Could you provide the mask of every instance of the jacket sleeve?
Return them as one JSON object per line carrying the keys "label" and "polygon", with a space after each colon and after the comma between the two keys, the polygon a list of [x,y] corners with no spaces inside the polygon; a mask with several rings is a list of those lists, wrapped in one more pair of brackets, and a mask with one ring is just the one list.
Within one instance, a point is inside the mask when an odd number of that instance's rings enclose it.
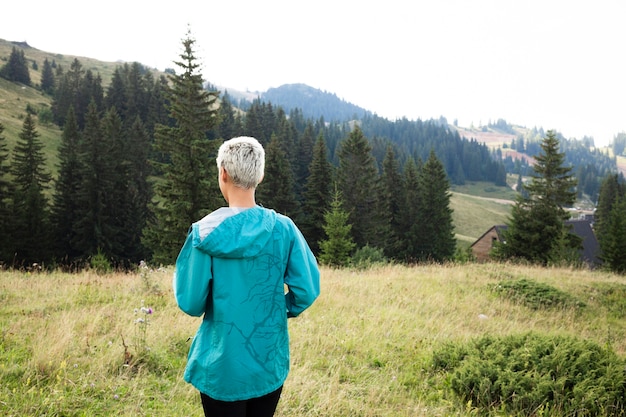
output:
{"label": "jacket sleeve", "polygon": [[200,316],[205,313],[210,290],[210,285],[212,278],[212,260],[210,256],[194,247],[193,242],[193,230],[188,235],[176,261],[176,265],[173,278],[173,288],[176,301],[180,309],[187,314],[193,316]]}
{"label": "jacket sleeve", "polygon": [[285,295],[286,299],[287,317],[296,317],[307,308],[311,306],[320,293],[320,274],[317,262],[304,237],[294,224],[293,227],[295,236],[289,255],[285,278],[285,283],[288,287],[288,291]]}

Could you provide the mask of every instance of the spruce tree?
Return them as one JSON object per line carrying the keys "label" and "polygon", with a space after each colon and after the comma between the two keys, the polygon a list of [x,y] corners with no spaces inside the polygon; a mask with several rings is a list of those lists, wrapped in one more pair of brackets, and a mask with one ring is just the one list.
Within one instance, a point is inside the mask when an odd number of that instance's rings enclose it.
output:
{"label": "spruce tree", "polygon": [[8,261],[11,257],[9,243],[13,240],[10,231],[10,226],[12,222],[10,209],[11,205],[11,197],[13,193],[12,188],[12,183],[9,178],[10,167],[9,162],[9,152],[5,136],[3,135],[4,129],[4,125],[0,122],[0,236],[4,236],[0,241],[0,265]]}
{"label": "spruce tree", "polygon": [[84,129],[79,144],[79,170],[78,175],[81,181],[76,195],[77,213],[73,229],[72,247],[80,254],[83,260],[97,254],[104,254],[110,260],[114,250],[115,225],[112,218],[115,214],[109,203],[114,187],[114,166],[111,159],[115,156],[111,144],[104,135],[102,125],[96,103],[92,101],[88,107]]}
{"label": "spruce tree", "polygon": [[325,141],[324,136],[320,134],[314,145],[312,161],[309,168],[310,174],[306,182],[304,193],[304,221],[302,227],[303,233],[312,249],[314,253],[319,253],[319,242],[324,238],[325,234],[323,227],[326,212],[330,210],[330,206],[332,194],[333,171],[333,167],[329,160],[328,150]]}
{"label": "spruce tree", "polygon": [[169,103],[167,99],[168,83],[167,78],[161,74],[151,85],[149,91],[149,96],[148,111],[146,119],[144,122],[146,131],[147,130],[152,137],[156,124],[169,125],[170,121],[169,112],[168,114]]}
{"label": "spruce tree", "polygon": [[[84,123],[84,116],[86,109],[88,103],[84,103],[80,94],[80,88],[85,72],[82,65],[78,59],[74,59],[68,71],[57,77],[57,87],[55,90],[54,99],[52,105],[52,110],[55,122],[62,127],[71,106],[74,110],[79,127],[83,129]],[[58,72],[62,72],[60,66]]]}
{"label": "spruce tree", "polygon": [[125,162],[127,166],[127,179],[126,190],[127,210],[124,229],[127,235],[124,252],[128,260],[135,263],[147,258],[148,253],[141,240],[142,235],[148,221],[148,208],[153,195],[152,188],[149,182],[149,178],[152,172],[149,162],[150,150],[150,138],[140,118],[137,117],[127,134],[127,144],[124,149],[126,154]]}
{"label": "spruce tree", "polygon": [[626,274],[626,196],[623,196],[617,197],[605,222],[604,226],[603,237],[600,242],[601,248],[601,258],[606,269],[621,274]]}
{"label": "spruce tree", "polygon": [[566,221],[569,217],[569,213],[565,208],[570,207],[574,204],[576,197],[576,192],[575,188],[577,184],[575,176],[573,175],[571,166],[565,166],[565,153],[559,152],[559,142],[554,131],[548,131],[541,145],[542,152],[535,157],[536,162],[533,167],[534,174],[529,183],[524,186],[535,203],[548,205],[556,211],[560,218]]}
{"label": "spruce tree", "polygon": [[134,229],[129,223],[129,215],[132,200],[129,193],[130,185],[130,149],[124,128],[122,119],[116,108],[112,107],[106,111],[101,121],[102,133],[102,139],[107,149],[105,157],[102,161],[102,169],[109,173],[105,198],[105,205],[108,217],[107,232],[110,233],[106,237],[110,245],[107,251],[101,251],[113,261],[116,266],[127,269],[136,260],[129,257],[131,248],[130,242],[134,241]]}
{"label": "spruce tree", "polygon": [[54,94],[55,85],[55,81],[54,72],[50,63],[47,58],[45,58],[42,70],[40,86],[42,91],[50,95]]}
{"label": "spruce tree", "polygon": [[43,146],[31,115],[27,114],[24,120],[22,129],[19,135],[19,139],[14,149],[11,171],[14,179],[14,187],[13,208],[15,217],[13,221],[12,248],[16,261],[25,265],[47,261],[49,254],[49,217],[47,199],[45,194],[51,180],[51,174],[45,169],[46,161]]}
{"label": "spruce tree", "polygon": [[504,240],[494,246],[493,255],[501,259],[520,259],[545,265],[551,262],[561,262],[560,254],[568,253],[570,249],[578,249],[581,244],[580,238],[570,233],[564,222],[570,217],[565,208],[575,203],[576,193],[576,180],[571,173],[571,167],[564,166],[565,154],[559,152],[559,143],[554,131],[548,131],[541,144],[541,153],[535,157],[534,174],[529,183],[522,186],[529,196],[519,195],[512,209],[507,228],[503,234]]}
{"label": "spruce tree", "polygon": [[173,264],[184,241],[190,225],[218,207],[221,203],[215,160],[218,144],[207,139],[207,132],[216,125],[218,118],[217,100],[219,93],[205,90],[194,50],[195,41],[189,32],[182,42],[184,50],[175,64],[180,68],[182,74],[170,76],[172,86],[168,90],[170,117],[174,122],[173,126],[158,124],[155,129],[155,150],[164,156],[164,162],[155,162],[157,169],[163,173],[163,179],[155,185],[155,199],[152,209],[153,216],[146,230],[144,244],[152,251],[154,262],[162,264]]}
{"label": "spruce tree", "polygon": [[130,126],[134,122],[137,117],[143,119],[148,115],[147,102],[148,94],[145,85],[145,80],[142,75],[143,67],[138,62],[134,62],[127,68],[126,99],[126,108],[125,112],[119,112],[126,126]]}
{"label": "spruce tree", "polygon": [[297,148],[295,163],[296,182],[298,189],[298,195],[301,196],[303,192],[302,189],[310,174],[310,166],[313,159],[314,145],[315,141],[312,123],[308,122],[302,135],[296,148]]}
{"label": "spruce tree", "polygon": [[388,145],[382,166],[380,203],[381,219],[384,219],[384,224],[380,226],[386,227],[385,234],[385,246],[382,248],[386,256],[392,258],[397,258],[397,253],[399,249],[403,229],[400,222],[400,215],[404,188],[402,175],[400,171],[399,163],[397,159],[392,145]]}
{"label": "spruce tree", "polygon": [[382,246],[380,238],[380,223],[377,217],[377,211],[379,179],[377,165],[372,153],[372,148],[361,129],[357,126],[352,130],[347,138],[340,144],[339,157],[339,166],[337,172],[338,185],[343,201],[343,207],[349,214],[349,222],[352,226],[353,239],[359,248],[368,245],[380,249]]}
{"label": "spruce tree", "polygon": [[107,90],[105,101],[106,109],[114,107],[122,114],[127,113],[127,105],[125,80],[124,78],[123,67],[118,66],[115,69]]}
{"label": "spruce tree", "polygon": [[[296,193],[299,197],[301,193],[299,186],[299,158],[300,146],[299,133],[292,122],[288,120],[283,109],[279,107],[275,112],[272,118],[267,118],[274,121],[275,127],[267,129],[271,130],[271,136],[276,135],[281,147],[283,150],[293,174],[295,185],[296,183]],[[306,159],[307,155],[301,155]],[[310,157],[310,152],[308,156]]]}
{"label": "spruce tree", "polygon": [[319,258],[321,263],[337,267],[347,266],[350,261],[352,253],[356,245],[351,236],[351,230],[352,226],[349,222],[349,213],[343,210],[339,191],[336,188],[330,206],[330,210],[325,213],[324,218],[323,228],[327,237],[319,242],[319,244],[321,250]]}
{"label": "spruce tree", "polygon": [[595,217],[594,228],[599,242],[601,245],[605,235],[605,226],[610,218],[611,212],[614,204],[626,194],[626,185],[620,182],[618,174],[613,174],[604,179],[601,185],[599,193],[598,202],[595,213]]}
{"label": "spruce tree", "polygon": [[594,229],[601,249],[601,257],[607,270],[622,273],[626,272],[624,261],[625,260],[623,247],[626,236],[623,229],[626,225],[626,211],[624,207],[626,199],[626,186],[617,174],[613,174],[604,179],[600,188],[598,203],[595,213]]}
{"label": "spruce tree", "polygon": [[403,184],[404,186],[400,202],[401,203],[398,223],[401,230],[398,243],[398,251],[395,258],[404,260],[406,262],[416,262],[419,258],[420,237],[418,229],[420,221],[420,214],[418,209],[421,205],[420,188],[419,181],[420,173],[416,164],[413,158],[409,158],[404,167],[403,178]]}
{"label": "spruce tree", "polygon": [[239,121],[235,114],[235,110],[231,102],[230,96],[227,94],[222,95],[222,101],[219,110],[219,116],[220,122],[218,128],[218,136],[223,139],[226,140],[242,135],[241,126]]}
{"label": "spruce tree", "polygon": [[59,164],[51,215],[52,229],[55,243],[54,254],[57,260],[67,264],[75,261],[80,256],[80,251],[75,250],[71,243],[74,239],[74,232],[73,228],[79,214],[79,205],[76,197],[81,185],[79,153],[80,134],[73,107],[69,108],[58,152]]}
{"label": "spruce tree", "polygon": [[276,135],[273,135],[271,141],[266,147],[265,151],[266,155],[264,180],[258,185],[256,196],[258,203],[265,207],[273,209],[292,218],[297,224],[300,220],[301,210],[294,191],[294,182],[293,173],[286,155],[281,146]]}
{"label": "spruce tree", "polygon": [[4,78],[10,81],[20,83],[29,86],[31,85],[31,80],[27,62],[25,57],[24,50],[13,47],[7,63],[0,69],[0,77]]}
{"label": "spruce tree", "polygon": [[442,163],[436,156],[432,149],[429,156],[418,177],[419,204],[417,208],[419,213],[419,221],[416,230],[419,240],[417,244],[417,255],[420,260],[442,262],[450,259],[454,256],[456,245],[450,200],[449,181]]}

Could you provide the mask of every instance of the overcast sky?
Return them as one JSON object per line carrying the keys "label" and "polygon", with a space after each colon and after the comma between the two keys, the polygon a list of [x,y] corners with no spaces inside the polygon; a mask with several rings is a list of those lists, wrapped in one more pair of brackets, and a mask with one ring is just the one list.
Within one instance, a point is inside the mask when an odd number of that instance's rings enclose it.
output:
{"label": "overcast sky", "polygon": [[50,52],[90,57],[106,61],[137,61],[157,69],[174,68],[189,26],[196,41],[198,57],[202,59],[204,79],[214,84],[240,90],[262,91],[288,83],[305,83],[389,118],[427,119],[442,116],[463,126],[479,125],[502,118],[513,124],[557,130],[569,137],[593,136],[597,144],[608,144],[617,133],[626,131],[626,1],[620,0],[395,0],[375,1],[337,0],[331,1],[225,0],[156,2],[139,0],[108,0],[97,4],[66,0],[32,0],[26,3],[14,1],[1,5],[0,39],[27,42],[33,47]]}

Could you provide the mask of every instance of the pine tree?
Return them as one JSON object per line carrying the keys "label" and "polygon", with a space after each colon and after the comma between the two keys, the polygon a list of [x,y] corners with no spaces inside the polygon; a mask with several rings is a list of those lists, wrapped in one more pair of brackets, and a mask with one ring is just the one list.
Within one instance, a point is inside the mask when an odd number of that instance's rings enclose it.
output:
{"label": "pine tree", "polygon": [[4,130],[4,125],[0,122],[0,236],[4,236],[0,241],[0,265],[11,258],[9,243],[13,240],[10,231],[10,225],[12,224],[10,208],[11,206],[11,197],[13,193],[12,184],[8,177],[10,170],[8,145],[7,147],[6,139],[3,134]]}
{"label": "pine tree", "polygon": [[[271,119],[268,116],[268,119],[273,120],[275,127],[267,128],[267,130],[271,129],[271,136],[275,135],[280,143],[281,148],[284,152],[293,175],[296,186],[295,192],[299,197],[301,191],[297,182],[299,179],[299,156],[300,148],[299,133],[292,122],[288,120],[283,109],[279,107]],[[306,154],[302,156],[306,158]]]}
{"label": "pine tree", "polygon": [[20,83],[29,86],[31,85],[31,80],[27,62],[25,57],[24,50],[13,47],[8,61],[0,70],[0,77],[4,78],[10,81]]}
{"label": "pine tree", "polygon": [[55,81],[54,72],[50,63],[47,58],[45,58],[42,70],[40,86],[42,91],[50,95],[54,94],[55,86]]}
{"label": "pine tree", "polygon": [[410,158],[404,165],[403,181],[404,188],[401,197],[401,205],[398,223],[401,230],[398,243],[398,251],[395,258],[404,260],[406,262],[416,262],[420,256],[418,251],[421,237],[418,231],[418,227],[420,223],[420,214],[417,208],[421,206],[421,201],[419,189],[419,181],[420,173],[414,160]]}
{"label": "pine tree", "polygon": [[601,245],[605,235],[605,224],[609,221],[613,206],[620,199],[626,195],[626,185],[621,183],[617,174],[613,174],[604,179],[601,185],[599,193],[598,202],[595,213],[595,217],[594,228],[599,242]]}
{"label": "pine tree", "polygon": [[168,91],[170,115],[174,122],[173,126],[159,124],[155,130],[155,147],[164,157],[165,162],[155,163],[158,170],[163,173],[163,180],[155,185],[156,201],[152,209],[153,216],[146,230],[144,244],[153,252],[153,259],[156,263],[167,264],[173,263],[184,241],[190,224],[200,219],[221,204],[221,197],[217,180],[217,169],[214,158],[217,151],[217,144],[207,139],[207,132],[216,125],[218,119],[217,100],[219,93],[204,90],[202,76],[197,72],[199,67],[193,48],[196,41],[189,32],[182,42],[184,50],[175,64],[181,69],[182,74],[170,76],[172,87]]}
{"label": "pine tree", "polygon": [[118,112],[124,121],[125,125],[130,126],[135,120],[138,117],[143,120],[147,115],[147,99],[148,95],[147,90],[145,87],[145,81],[142,75],[143,67],[137,62],[133,62],[129,67],[127,71],[126,96],[126,108],[125,112]]}
{"label": "pine tree", "polygon": [[72,247],[71,243],[74,239],[74,233],[73,228],[79,212],[79,207],[76,197],[82,181],[80,175],[79,148],[80,134],[73,107],[70,107],[66,120],[58,151],[59,167],[58,177],[55,183],[55,192],[53,196],[53,203],[51,217],[53,234],[55,243],[54,254],[58,260],[68,263],[74,262],[81,253]]}
{"label": "pine tree", "polygon": [[305,186],[304,197],[304,221],[302,227],[303,233],[312,249],[314,253],[319,253],[319,243],[324,237],[324,231],[323,227],[325,213],[330,210],[330,206],[332,194],[333,168],[330,162],[324,136],[320,134],[314,145],[313,156],[309,169],[310,173]]}
{"label": "pine tree", "polygon": [[617,197],[605,222],[603,239],[600,241],[602,254],[601,257],[604,263],[604,267],[613,272],[625,275],[626,271],[626,196]]}
{"label": "pine tree", "polygon": [[624,253],[624,240],[626,240],[626,234],[623,228],[626,227],[626,211],[624,205],[626,205],[626,185],[622,182],[617,174],[613,174],[604,179],[601,185],[599,195],[597,207],[595,213],[595,219],[594,228],[601,250],[601,258],[606,269],[620,273],[626,272],[626,267]]}
{"label": "pine tree", "polygon": [[504,233],[504,242],[495,244],[493,255],[501,259],[521,259],[546,265],[551,262],[561,262],[560,255],[580,246],[581,240],[569,232],[564,223],[570,216],[565,207],[573,204],[576,196],[575,187],[577,182],[571,172],[571,167],[564,166],[564,153],[559,153],[559,143],[554,131],[548,131],[541,144],[542,153],[535,157],[536,162],[533,167],[535,174],[529,183],[523,186],[529,197],[519,195],[512,209],[507,229]]}
{"label": "pine tree", "polygon": [[117,66],[115,69],[106,93],[105,101],[105,105],[107,109],[114,107],[122,114],[126,114],[127,110],[126,90],[124,76],[122,67]]}
{"label": "pine tree", "polygon": [[388,145],[382,166],[381,185],[380,208],[381,213],[380,217],[384,219],[385,234],[386,238],[384,239],[385,245],[382,249],[387,257],[396,258],[399,247],[403,229],[400,223],[400,216],[404,186],[399,164],[392,146]]}
{"label": "pine tree", "polygon": [[565,153],[559,152],[559,142],[554,131],[548,131],[544,139],[541,144],[542,153],[535,157],[536,162],[533,167],[534,175],[529,183],[524,186],[535,203],[548,205],[556,211],[560,218],[566,221],[569,217],[569,212],[564,208],[574,204],[576,197],[576,179],[572,172],[572,167],[564,165],[565,159]]}
{"label": "pine tree", "polygon": [[223,94],[222,100],[219,111],[220,122],[218,128],[218,136],[223,139],[226,140],[242,135],[241,125],[239,120],[235,115],[235,110],[228,95],[229,94]]}
{"label": "pine tree", "polygon": [[164,125],[169,125],[170,121],[169,112],[168,114],[169,103],[166,97],[168,89],[168,82],[165,76],[162,75],[156,79],[150,88],[149,97],[148,111],[146,119],[144,122],[146,130],[152,135],[154,131],[155,126],[159,124]]}
{"label": "pine tree", "polygon": [[376,214],[379,180],[376,162],[371,152],[371,146],[359,127],[355,127],[346,139],[341,143],[339,153],[339,167],[337,171],[338,186],[343,200],[343,207],[349,214],[349,222],[352,226],[353,239],[359,248],[367,245],[381,249],[380,232],[380,224]]}
{"label": "pine tree", "polygon": [[73,238],[71,245],[85,261],[87,257],[101,253],[110,258],[113,253],[114,247],[115,226],[112,218],[115,214],[109,204],[114,187],[114,168],[112,160],[116,155],[103,132],[102,125],[96,103],[92,101],[88,107],[84,129],[79,144],[79,170],[78,175],[81,181],[76,196],[76,201],[78,208],[73,230]]}
{"label": "pine tree", "polygon": [[127,235],[124,252],[127,259],[134,263],[147,258],[148,253],[141,240],[142,235],[148,221],[148,207],[153,195],[151,185],[147,182],[152,171],[149,164],[150,146],[150,138],[140,118],[138,116],[129,131],[126,149],[126,162],[128,166],[128,176],[126,190],[127,210],[124,229]]}
{"label": "pine tree", "polygon": [[45,170],[46,161],[43,146],[31,115],[27,113],[14,151],[11,169],[14,179],[15,190],[13,199],[15,216],[14,220],[12,249],[17,261],[26,265],[46,261],[49,255],[49,215],[45,193],[51,180],[51,174]]}
{"label": "pine tree", "polygon": [[116,108],[112,107],[106,111],[101,121],[102,133],[102,140],[107,149],[106,155],[102,160],[102,169],[108,173],[108,179],[104,196],[108,219],[106,240],[110,243],[108,248],[101,248],[100,252],[107,256],[117,267],[127,268],[134,262],[139,260],[130,259],[129,253],[131,249],[130,242],[135,241],[134,236],[135,231],[129,223],[129,216],[132,199],[130,193],[130,149],[123,126],[123,121]]}
{"label": "pine tree", "polygon": [[351,234],[352,225],[348,223],[349,213],[343,210],[339,191],[336,188],[330,206],[330,210],[325,213],[323,227],[327,238],[318,242],[321,249],[320,258],[320,263],[338,267],[347,266],[350,261],[350,256],[356,245],[352,239]]}
{"label": "pine tree", "polygon": [[281,147],[276,135],[273,135],[271,140],[265,150],[266,154],[265,171],[264,178],[257,188],[256,198],[259,204],[265,207],[273,209],[292,218],[298,224],[301,211],[294,190],[294,184],[293,173],[284,151]]}
{"label": "pine tree", "polygon": [[298,188],[298,195],[301,196],[303,192],[302,188],[306,182],[310,174],[310,166],[313,159],[314,145],[315,141],[314,139],[313,124],[308,122],[298,144],[295,162],[296,183]]}
{"label": "pine tree", "polygon": [[454,256],[456,245],[452,215],[450,204],[449,182],[443,164],[437,159],[435,152],[431,150],[429,157],[422,169],[418,178],[419,202],[418,210],[419,214],[419,222],[416,229],[419,239],[417,253],[419,259],[423,260],[440,262],[448,260]]}

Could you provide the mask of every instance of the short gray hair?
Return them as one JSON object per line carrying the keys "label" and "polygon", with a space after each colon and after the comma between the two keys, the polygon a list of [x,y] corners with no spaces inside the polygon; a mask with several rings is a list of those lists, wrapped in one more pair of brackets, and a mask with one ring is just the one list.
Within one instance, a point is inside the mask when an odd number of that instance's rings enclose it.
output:
{"label": "short gray hair", "polygon": [[241,137],[236,137],[226,141],[220,146],[216,160],[218,169],[222,167],[226,170],[228,174],[236,186],[245,189],[255,188],[261,181],[264,175],[265,157],[265,152],[262,146],[255,138],[243,136]]}

